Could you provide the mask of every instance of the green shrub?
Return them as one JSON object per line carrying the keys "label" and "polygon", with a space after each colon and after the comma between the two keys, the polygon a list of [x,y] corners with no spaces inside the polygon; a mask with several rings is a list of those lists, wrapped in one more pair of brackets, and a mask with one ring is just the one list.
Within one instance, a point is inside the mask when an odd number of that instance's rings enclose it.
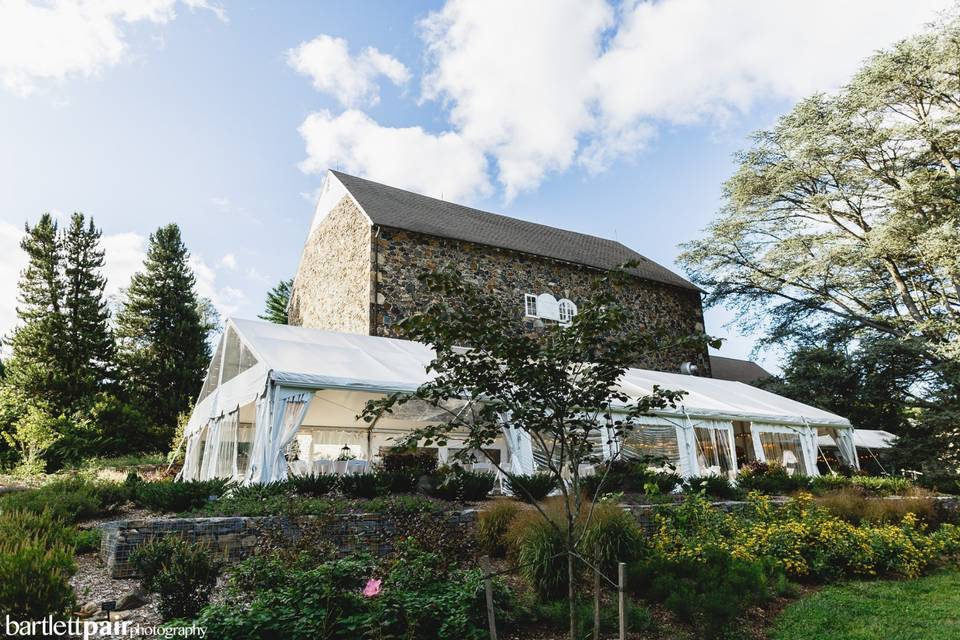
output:
{"label": "green shrub", "polygon": [[520,510],[520,506],[515,501],[507,500],[495,500],[491,506],[479,513],[476,529],[476,535],[480,552],[495,557],[505,557],[507,550],[507,543],[505,537],[509,526]]}
{"label": "green shrub", "polygon": [[52,615],[58,620],[68,614],[75,602],[74,592],[68,580],[75,569],[72,547],[58,542],[50,544],[39,538],[21,536],[12,538],[4,536],[0,538],[0,611],[14,620],[38,620]]}
{"label": "green shrub", "polygon": [[100,529],[92,528],[94,529],[77,530],[75,540],[75,553],[80,554],[99,552],[102,537]]}
{"label": "green shrub", "polygon": [[547,473],[536,473],[531,475],[523,474],[519,474],[507,477],[505,481],[507,487],[515,497],[526,502],[539,502],[546,498],[549,494],[556,486],[557,479],[554,475]]}
{"label": "green shrub", "polygon": [[726,476],[709,475],[707,476],[693,476],[686,479],[683,486],[684,493],[697,493],[702,492],[704,495],[723,500],[734,500],[742,498],[742,493],[732,483]]}
{"label": "green shrub", "polygon": [[460,469],[456,469],[445,475],[431,477],[431,494],[443,500],[453,501],[457,500],[470,502],[487,500],[495,482],[495,477],[491,474],[467,471]]}
{"label": "green shrub", "polygon": [[289,482],[297,494],[304,496],[320,497],[331,492],[337,487],[338,481],[338,476],[331,474],[310,474],[312,475],[297,476],[290,478]]}
{"label": "green shrub", "polygon": [[811,478],[798,473],[790,474],[785,467],[775,463],[752,462],[742,467],[737,476],[737,485],[740,490],[745,492],[756,491],[769,495],[787,495],[802,490],[810,489]]}
{"label": "green shrub", "polygon": [[656,553],[628,567],[628,585],[631,590],[647,600],[662,603],[682,620],[694,625],[699,631],[698,637],[717,638],[728,632],[747,608],[763,601],[771,595],[771,581],[781,582],[780,577],[760,563],[736,558],[724,551],[711,546],[698,559],[688,558],[669,559]]}
{"label": "green shrub", "polygon": [[356,474],[343,476],[340,479],[339,487],[343,494],[349,497],[356,498],[374,498],[381,495],[384,495],[385,491],[380,479],[376,474]]}
{"label": "green shrub", "polygon": [[278,496],[286,496],[292,493],[294,489],[293,480],[286,480],[259,484],[239,485],[235,485],[230,487],[225,496],[231,499],[239,501],[263,501]]}
{"label": "green shrub", "polygon": [[597,567],[611,580],[616,580],[618,562],[631,562],[641,556],[644,546],[644,536],[633,515],[617,506],[609,504],[598,504],[585,519],[581,547],[581,554]]}
{"label": "green shrub", "polygon": [[0,511],[17,510],[38,513],[48,510],[53,517],[61,520],[66,523],[74,523],[110,513],[128,500],[128,494],[123,485],[115,483],[99,483],[80,477],[67,477],[54,480],[38,488],[13,493],[0,497]]}
{"label": "green shrub", "polygon": [[[487,636],[482,575],[478,570],[451,569],[439,554],[422,550],[413,540],[399,543],[396,555],[377,566],[369,556],[361,555],[319,563],[306,563],[295,557],[282,560],[275,556],[256,556],[240,563],[231,571],[225,601],[204,608],[195,622],[206,629],[210,639],[254,638],[350,640],[357,638],[404,638],[410,640],[481,640]],[[512,600],[500,582],[495,581],[495,599],[499,609]],[[363,590],[371,578],[379,579],[379,594],[364,597]],[[508,612],[501,609],[496,612],[500,621],[512,620]]]}
{"label": "green shrub", "polygon": [[[552,600],[544,601],[539,596],[523,606],[522,621],[533,628],[566,631],[569,627],[569,604],[567,600]],[[652,630],[655,626],[650,610],[646,607],[627,600],[626,618],[628,632],[639,633]],[[576,634],[578,638],[589,638],[593,630],[594,616],[594,604],[592,600],[581,600],[576,603],[578,618],[578,626]],[[601,606],[600,629],[602,636],[615,636],[619,629],[619,608],[615,602]]]}
{"label": "green shrub", "polygon": [[202,546],[188,543],[180,538],[168,536],[142,546],[131,555],[131,561],[140,574],[143,588],[159,594],[158,610],[164,620],[175,618],[196,616],[208,602],[219,573],[219,568],[210,552]]}
{"label": "green shrub", "polygon": [[419,476],[415,472],[407,471],[389,471],[381,470],[375,474],[383,487],[385,492],[390,494],[413,493],[417,492]]}
{"label": "green shrub", "polygon": [[661,494],[668,494],[672,492],[683,483],[683,478],[677,473],[655,470],[650,467],[651,461],[617,460],[611,463],[608,472],[601,467],[597,471],[596,475],[581,478],[581,487],[586,496],[591,500],[595,495],[614,492],[649,493],[650,487],[655,487],[655,491]]}
{"label": "green shrub", "polygon": [[189,511],[201,507],[212,499],[217,499],[223,495],[229,486],[229,481],[222,479],[180,482],[167,480],[154,482],[141,482],[135,484],[133,500],[138,506],[157,512],[171,512],[176,513]]}
{"label": "green shrub", "polygon": [[74,529],[64,525],[60,519],[54,517],[51,511],[45,510],[39,512],[15,510],[0,514],[0,540],[32,539],[47,547],[60,546],[69,547],[74,545],[76,538],[76,533]]}
{"label": "green shrub", "polygon": [[383,471],[410,473],[417,476],[434,474],[437,469],[438,461],[434,453],[427,451],[420,451],[408,449],[392,449],[383,455],[380,465]]}

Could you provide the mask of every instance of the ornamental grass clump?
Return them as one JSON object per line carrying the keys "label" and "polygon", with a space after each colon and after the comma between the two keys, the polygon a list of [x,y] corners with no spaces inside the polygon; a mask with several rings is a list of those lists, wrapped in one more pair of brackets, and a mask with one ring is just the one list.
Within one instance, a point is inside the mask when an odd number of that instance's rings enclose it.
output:
{"label": "ornamental grass clump", "polygon": [[506,534],[513,520],[521,510],[521,506],[512,500],[500,499],[495,501],[488,507],[479,513],[476,528],[476,536],[480,552],[490,556],[500,558],[505,557],[507,550]]}

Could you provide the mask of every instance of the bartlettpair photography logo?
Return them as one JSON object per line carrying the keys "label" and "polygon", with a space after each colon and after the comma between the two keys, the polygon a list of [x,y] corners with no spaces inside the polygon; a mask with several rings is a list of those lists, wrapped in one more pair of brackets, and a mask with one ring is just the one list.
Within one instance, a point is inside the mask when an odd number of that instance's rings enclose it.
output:
{"label": "bartlettpair photography logo", "polygon": [[207,629],[195,625],[185,626],[166,626],[144,625],[130,621],[97,621],[74,619],[56,620],[51,616],[38,620],[15,620],[6,615],[4,622],[4,638],[62,637],[90,639],[107,637],[174,638],[205,638]]}

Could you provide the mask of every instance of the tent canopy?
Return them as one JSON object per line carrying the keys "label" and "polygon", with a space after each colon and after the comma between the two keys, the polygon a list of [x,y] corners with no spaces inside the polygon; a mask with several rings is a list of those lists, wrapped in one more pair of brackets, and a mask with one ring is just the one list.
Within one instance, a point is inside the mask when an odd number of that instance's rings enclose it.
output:
{"label": "tent canopy", "polygon": [[[882,430],[856,429],[853,432],[853,441],[856,447],[870,449],[880,449],[892,447],[897,438],[895,434]],[[818,438],[819,445],[827,447],[836,447],[837,445],[834,439],[829,435],[823,435]]]}
{"label": "tent canopy", "polygon": [[[417,342],[373,336],[349,334],[265,322],[230,318],[227,322],[203,391],[188,426],[188,433],[193,433],[214,416],[252,402],[263,393],[270,382],[293,388],[308,390],[326,389],[359,392],[349,395],[358,398],[370,393],[411,392],[430,378],[425,369],[434,356],[431,348]],[[621,388],[630,396],[637,397],[651,393],[654,386],[687,392],[677,408],[656,412],[662,414],[717,419],[757,421],[766,423],[844,428],[851,426],[845,418],[742,383],[701,377],[629,368],[621,382]],[[350,402],[344,409],[345,415],[363,405]]]}

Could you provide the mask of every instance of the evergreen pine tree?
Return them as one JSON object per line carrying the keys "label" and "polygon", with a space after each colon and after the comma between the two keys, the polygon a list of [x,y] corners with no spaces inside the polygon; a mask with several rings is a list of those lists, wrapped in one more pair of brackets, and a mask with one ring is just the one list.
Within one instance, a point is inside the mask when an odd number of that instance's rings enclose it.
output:
{"label": "evergreen pine tree", "polygon": [[64,286],[62,266],[63,257],[59,241],[58,226],[49,213],[44,213],[34,227],[25,226],[26,233],[20,246],[28,255],[28,264],[20,276],[17,315],[20,322],[8,342],[12,348],[12,355],[7,364],[6,383],[17,390],[22,397],[48,404],[53,411],[61,412],[66,409],[64,398],[66,365],[63,348],[68,339],[66,322],[62,309]]}
{"label": "evergreen pine tree", "polygon": [[106,280],[101,271],[104,265],[104,250],[99,246],[101,231],[95,227],[93,219],[86,221],[83,214],[75,212],[63,237],[64,291],[63,309],[68,337],[62,348],[67,367],[65,373],[65,405],[75,410],[92,401],[94,394],[102,388],[109,372],[114,350],[109,325],[109,312],[104,296]]}
{"label": "evergreen pine tree", "polygon": [[176,425],[178,414],[188,408],[199,391],[210,356],[210,350],[206,339],[208,328],[200,313],[202,305],[195,291],[196,279],[188,263],[189,256],[177,225],[171,224],[160,228],[151,235],[143,270],[134,275],[117,319],[118,357],[122,381],[130,397],[159,430],[157,446],[165,446]]}
{"label": "evergreen pine tree", "polygon": [[265,312],[257,317],[261,319],[280,324],[288,324],[288,319],[287,308],[293,283],[293,279],[289,279],[282,281],[267,293],[265,304]]}

